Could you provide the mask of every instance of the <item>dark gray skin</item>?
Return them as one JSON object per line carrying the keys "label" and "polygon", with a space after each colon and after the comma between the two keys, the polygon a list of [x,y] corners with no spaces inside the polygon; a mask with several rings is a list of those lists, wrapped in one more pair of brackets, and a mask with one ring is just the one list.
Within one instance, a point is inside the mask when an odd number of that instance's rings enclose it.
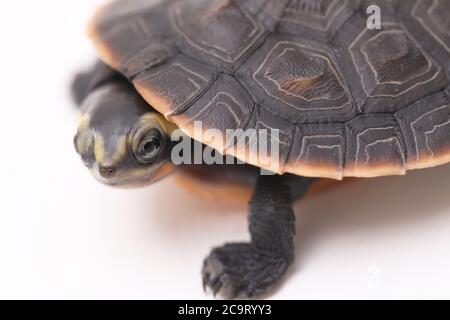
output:
{"label": "dark gray skin", "polygon": [[[170,126],[143,100],[129,83],[118,74],[99,62],[93,69],[78,76],[73,84],[73,94],[76,102],[81,107],[82,119],[75,141],[77,151],[94,176],[102,183],[113,186],[125,186],[137,184],[149,184],[159,179],[170,171],[166,169],[171,163]],[[224,179],[255,184],[254,193],[249,205],[249,214],[248,218],[251,243],[232,243],[213,249],[204,262],[202,271],[203,285],[214,293],[226,298],[252,298],[267,294],[278,284],[294,260],[294,248],[295,218],[293,210],[293,201],[302,197],[314,180],[288,174],[269,176],[260,175],[260,169],[250,166],[236,165],[210,166],[202,165],[200,170],[205,170],[208,174],[223,175]],[[102,147],[84,143],[89,140],[102,141]],[[148,140],[147,148],[141,147],[143,137]],[[123,145],[125,140],[127,147],[121,153],[119,145]],[[151,154],[146,161],[138,160],[146,157],[146,151]],[[136,139],[135,132],[141,130]],[[142,122],[142,117],[150,119]]]}

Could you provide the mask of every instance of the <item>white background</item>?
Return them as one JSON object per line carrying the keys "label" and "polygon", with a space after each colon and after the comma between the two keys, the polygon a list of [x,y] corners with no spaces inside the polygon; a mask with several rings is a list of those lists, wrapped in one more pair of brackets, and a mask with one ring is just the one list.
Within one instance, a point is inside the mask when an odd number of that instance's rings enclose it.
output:
{"label": "white background", "polygon": [[[1,107],[0,144],[1,149],[0,236],[0,298],[74,298],[205,299],[200,283],[200,269],[202,260],[212,247],[227,241],[247,239],[245,210],[199,200],[179,189],[171,179],[143,190],[121,191],[103,187],[92,179],[73,150],[72,140],[75,130],[75,115],[68,93],[68,86],[72,73],[91,62],[95,53],[83,32],[85,24],[97,1],[32,0],[3,2],[0,12],[0,103]],[[276,299],[354,298],[450,298],[450,166],[411,173],[407,176],[360,181],[307,199],[296,206],[298,216],[297,261],[283,286],[272,297]]]}

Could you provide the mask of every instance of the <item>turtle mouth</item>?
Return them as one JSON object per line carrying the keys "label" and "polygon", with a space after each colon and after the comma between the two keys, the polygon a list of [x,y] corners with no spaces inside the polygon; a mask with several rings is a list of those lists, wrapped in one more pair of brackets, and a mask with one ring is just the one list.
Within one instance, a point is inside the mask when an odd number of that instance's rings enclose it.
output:
{"label": "turtle mouth", "polygon": [[100,178],[96,180],[109,187],[124,189],[128,189],[139,188],[145,187],[153,183],[153,180],[144,181],[134,180],[109,180]]}
{"label": "turtle mouth", "polygon": [[139,176],[132,176],[125,174],[120,175],[116,177],[110,178],[105,178],[96,171],[92,173],[96,180],[102,184],[110,187],[119,188],[138,188],[147,186],[155,182],[154,175],[150,174]]}
{"label": "turtle mouth", "polygon": [[110,177],[105,177],[98,168],[92,168],[91,172],[95,179],[104,185],[115,188],[125,189],[140,188],[148,186],[155,183],[159,181],[170,174],[173,170],[174,165],[165,163],[154,167],[141,168],[125,170],[121,171],[117,171],[115,175]]}

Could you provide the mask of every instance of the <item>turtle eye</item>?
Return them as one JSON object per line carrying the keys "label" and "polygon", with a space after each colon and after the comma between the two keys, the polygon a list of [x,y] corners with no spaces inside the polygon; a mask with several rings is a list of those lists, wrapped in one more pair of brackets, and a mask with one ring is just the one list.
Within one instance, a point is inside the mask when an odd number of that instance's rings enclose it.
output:
{"label": "turtle eye", "polygon": [[139,139],[139,144],[138,142],[137,147],[134,151],[136,157],[139,162],[143,164],[147,164],[152,162],[160,154],[164,142],[163,140],[163,136],[158,129],[152,129],[149,131]]}

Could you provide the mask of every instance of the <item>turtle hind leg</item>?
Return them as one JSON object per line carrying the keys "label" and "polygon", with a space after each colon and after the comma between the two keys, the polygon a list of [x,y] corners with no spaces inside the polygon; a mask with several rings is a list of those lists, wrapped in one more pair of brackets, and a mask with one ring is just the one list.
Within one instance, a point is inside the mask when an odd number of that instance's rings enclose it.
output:
{"label": "turtle hind leg", "polygon": [[99,60],[95,65],[88,70],[83,72],[78,73],[74,78],[71,85],[71,89],[72,97],[76,105],[79,107],[81,106],[83,102],[92,91],[105,84],[114,81],[125,81],[125,78]]}
{"label": "turtle hind leg", "polygon": [[[288,176],[260,176],[257,183],[249,208],[249,229],[251,236],[251,242],[228,244],[213,250],[209,256],[205,259],[202,272],[204,285],[214,293],[228,299],[239,298],[254,298],[265,294],[272,290],[280,281],[290,265],[294,260],[294,248],[295,218],[292,206],[293,206],[292,188],[290,187]],[[312,180],[306,178],[302,180],[304,194]]]}

